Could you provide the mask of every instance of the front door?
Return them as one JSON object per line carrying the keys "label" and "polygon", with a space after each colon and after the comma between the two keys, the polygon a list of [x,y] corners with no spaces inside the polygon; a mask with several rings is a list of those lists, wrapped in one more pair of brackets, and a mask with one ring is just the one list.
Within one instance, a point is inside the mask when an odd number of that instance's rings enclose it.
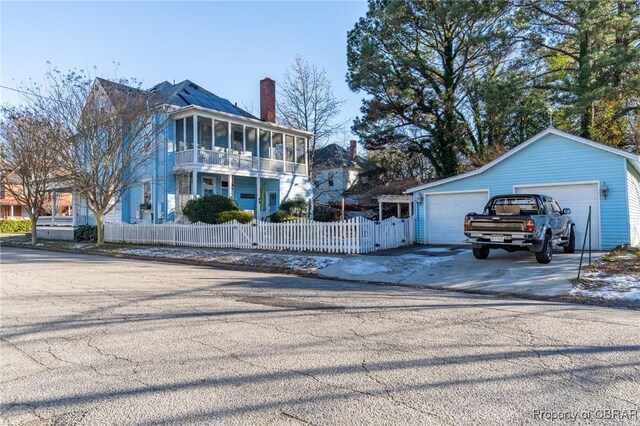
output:
{"label": "front door", "polygon": [[267,197],[267,204],[266,209],[268,213],[269,214],[270,214],[274,213],[277,209],[277,193],[275,192],[268,192]]}

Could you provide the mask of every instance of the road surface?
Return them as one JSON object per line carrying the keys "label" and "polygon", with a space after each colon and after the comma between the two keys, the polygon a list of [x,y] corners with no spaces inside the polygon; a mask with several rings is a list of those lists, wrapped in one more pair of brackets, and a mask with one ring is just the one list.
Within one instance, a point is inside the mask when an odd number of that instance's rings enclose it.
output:
{"label": "road surface", "polygon": [[308,424],[342,423],[475,425],[484,424],[551,424],[554,417],[571,424],[570,415],[589,423],[638,424],[640,405],[640,311],[532,301],[256,273],[228,271],[201,267],[7,248],[1,248],[1,420],[7,424]]}

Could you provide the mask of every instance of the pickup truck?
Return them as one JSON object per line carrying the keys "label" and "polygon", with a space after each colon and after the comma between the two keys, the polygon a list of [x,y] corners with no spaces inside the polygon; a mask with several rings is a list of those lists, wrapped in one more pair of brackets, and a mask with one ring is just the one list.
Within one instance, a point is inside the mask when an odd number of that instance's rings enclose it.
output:
{"label": "pickup truck", "polygon": [[538,262],[545,264],[551,262],[554,246],[562,246],[565,253],[575,253],[575,225],[570,216],[571,210],[567,208],[561,209],[559,203],[550,196],[535,194],[512,194],[495,196],[490,199],[486,205],[482,214],[470,213],[464,218],[464,232],[472,246],[474,257],[478,259],[486,259],[491,249],[503,249],[509,252],[514,252],[520,250],[527,250],[534,253]]}

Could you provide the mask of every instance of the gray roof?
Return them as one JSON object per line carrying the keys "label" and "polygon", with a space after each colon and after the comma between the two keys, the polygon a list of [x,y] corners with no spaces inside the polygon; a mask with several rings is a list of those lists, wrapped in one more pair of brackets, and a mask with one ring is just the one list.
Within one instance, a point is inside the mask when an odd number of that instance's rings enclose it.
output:
{"label": "gray roof", "polygon": [[241,116],[248,118],[257,119],[257,118],[228,100],[220,97],[212,93],[188,80],[176,84],[172,84],[166,81],[158,84],[147,91],[164,97],[166,103],[182,107],[192,105]]}
{"label": "gray roof", "polygon": [[165,103],[181,107],[192,105],[254,119],[258,118],[226,99],[220,97],[210,92],[188,80],[176,84],[172,84],[167,81],[158,84],[147,90],[139,89],[100,78],[97,79],[110,97],[115,93],[137,93],[149,95],[153,105],[159,105]]}
{"label": "gray roof", "polygon": [[316,150],[314,154],[314,167],[326,168],[343,167],[357,167],[366,168],[367,162],[363,157],[356,155],[355,161],[351,159],[349,150],[334,143],[333,143]]}

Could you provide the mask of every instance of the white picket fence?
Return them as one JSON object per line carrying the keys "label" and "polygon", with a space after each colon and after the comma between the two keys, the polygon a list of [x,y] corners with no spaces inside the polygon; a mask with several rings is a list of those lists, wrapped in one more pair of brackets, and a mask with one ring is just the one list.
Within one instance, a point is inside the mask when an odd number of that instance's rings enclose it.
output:
{"label": "white picket fence", "polygon": [[363,253],[409,245],[415,243],[415,218],[399,219],[393,217],[380,222],[376,222],[361,218],[355,218],[340,222],[325,223],[302,220],[283,223],[274,223],[255,221],[248,224],[240,224],[235,221],[223,224],[213,225],[201,223],[193,224],[130,224],[108,223],[104,225],[105,237],[106,242],[121,242],[137,244],[155,244],[198,247],[302,251],[351,254]]}

